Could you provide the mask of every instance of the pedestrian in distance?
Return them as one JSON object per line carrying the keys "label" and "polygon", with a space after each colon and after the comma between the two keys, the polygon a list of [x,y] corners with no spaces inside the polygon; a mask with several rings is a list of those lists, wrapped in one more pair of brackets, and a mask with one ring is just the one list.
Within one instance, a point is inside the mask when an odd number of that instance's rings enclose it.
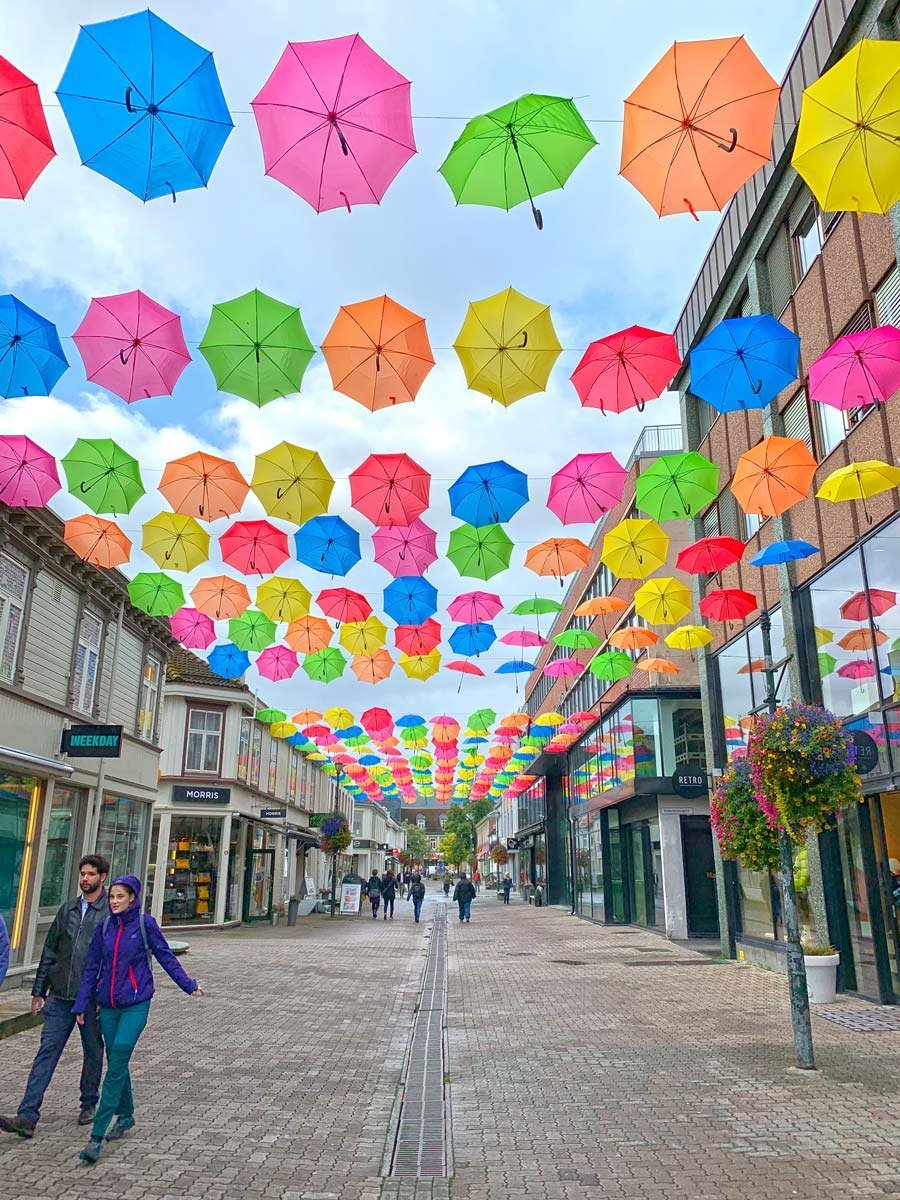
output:
{"label": "pedestrian in distance", "polygon": [[510,895],[512,887],[512,881],[510,875],[506,874],[502,880],[503,902],[505,905],[509,905],[510,901]]}
{"label": "pedestrian in distance", "polygon": [[388,911],[390,908],[390,919],[394,920],[394,906],[396,895],[396,878],[390,870],[387,870],[381,880],[381,892],[383,904],[383,919],[388,920]]}
{"label": "pedestrian in distance", "polygon": [[6,923],[0,913],[0,985],[1,987],[8,971],[10,959],[10,941]]}
{"label": "pedestrian in distance", "polygon": [[[140,881],[134,875],[116,877],[109,890],[110,915],[95,929],[72,1012],[79,1024],[84,1023],[87,1010],[96,1002],[107,1055],[107,1068],[89,1140],[78,1157],[92,1165],[99,1160],[104,1140],[118,1140],[134,1126],[134,1100],[129,1068],[130,1060],[148,1020],[154,989],[151,955],[183,991],[192,997],[203,997],[203,988],[183,970],[153,917],[140,911]],[[109,1129],[114,1115],[117,1123]]]}
{"label": "pedestrian in distance", "polygon": [[415,873],[409,891],[409,896],[413,904],[415,923],[419,923],[422,906],[426,893],[426,888],[419,875]]}
{"label": "pedestrian in distance", "polygon": [[459,912],[459,921],[469,923],[471,915],[471,904],[476,895],[476,888],[463,871],[460,876],[455,888],[452,899],[458,904]]}
{"label": "pedestrian in distance", "polygon": [[[76,1022],[73,1006],[94,932],[110,912],[105,886],[109,868],[108,860],[98,855],[86,855],[79,862],[79,896],[59,908],[47,933],[32,988],[31,1013],[44,1015],[40,1042],[17,1114],[11,1117],[0,1116],[0,1130],[27,1138],[34,1137],[44,1096]],[[103,1061],[103,1044],[94,1001],[85,1008],[85,1018],[79,1029],[82,1046],[82,1063],[78,1125],[91,1123],[98,1100]]]}
{"label": "pedestrian in distance", "polygon": [[476,895],[480,894],[481,880],[481,876],[480,872],[476,869],[473,876],[473,881]]}
{"label": "pedestrian in distance", "polygon": [[377,918],[379,908],[381,899],[381,880],[378,874],[377,869],[373,868],[372,874],[367,885],[367,896],[371,906],[373,919]]}
{"label": "pedestrian in distance", "polygon": [[451,883],[449,876],[445,876],[443,883],[443,890],[446,898],[449,896]]}

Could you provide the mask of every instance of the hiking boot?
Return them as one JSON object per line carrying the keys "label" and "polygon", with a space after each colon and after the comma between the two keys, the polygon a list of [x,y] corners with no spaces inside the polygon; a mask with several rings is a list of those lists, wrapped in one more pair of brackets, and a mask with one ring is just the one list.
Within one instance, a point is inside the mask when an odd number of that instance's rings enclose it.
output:
{"label": "hiking boot", "polygon": [[96,1109],[96,1105],[83,1105],[80,1110],[77,1122],[78,1126],[85,1126],[92,1122]]}
{"label": "hiking boot", "polygon": [[120,1139],[135,1126],[135,1122],[134,1118],[118,1117],[115,1123],[106,1135],[106,1141],[115,1141]]}
{"label": "hiking boot", "polygon": [[23,1138],[29,1139],[33,1137],[36,1129],[36,1121],[16,1115],[12,1117],[0,1116],[0,1130],[8,1133],[15,1134]]}
{"label": "hiking boot", "polygon": [[102,1140],[91,1138],[79,1154],[79,1158],[86,1163],[91,1165],[96,1164],[99,1159],[102,1149]]}

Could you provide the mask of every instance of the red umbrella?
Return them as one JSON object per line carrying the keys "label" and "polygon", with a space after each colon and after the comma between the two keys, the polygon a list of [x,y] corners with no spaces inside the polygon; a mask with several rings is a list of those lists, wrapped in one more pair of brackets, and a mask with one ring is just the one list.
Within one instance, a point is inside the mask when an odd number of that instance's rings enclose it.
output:
{"label": "red umbrella", "polygon": [[455,660],[446,664],[447,669],[470,675],[480,676],[484,676],[484,671],[475,664],[462,660]]}
{"label": "red umbrella", "polygon": [[621,499],[627,473],[611,452],[579,454],[552,476],[546,506],[565,524],[595,522]]}
{"label": "red umbrella", "polygon": [[642,409],[646,401],[659,397],[679,369],[681,362],[674,336],[638,326],[633,326],[591,343],[570,377],[583,406],[618,413],[634,407]]}
{"label": "red umbrella", "polygon": [[421,575],[437,560],[436,543],[436,533],[417,517],[411,524],[379,527],[373,535],[374,561],[385,568],[395,577],[403,575]]}
{"label": "red umbrella", "polygon": [[395,643],[398,649],[411,656],[428,654],[438,646],[443,638],[440,624],[433,618],[429,618],[420,625],[398,625],[394,631]]}
{"label": "red umbrella", "polygon": [[377,526],[408,526],[429,507],[430,475],[407,455],[401,454],[371,454],[350,476],[351,504]]}
{"label": "red umbrella", "polygon": [[726,536],[713,536],[703,538],[683,548],[678,554],[675,567],[688,573],[697,575],[716,573],[740,560],[745,549],[745,544],[738,539]]}
{"label": "red umbrella", "polygon": [[324,614],[339,623],[363,621],[373,612],[372,607],[363,594],[346,588],[323,589],[316,599],[316,603]]}
{"label": "red umbrella", "polygon": [[868,590],[859,591],[841,605],[840,614],[845,620],[856,621],[864,621],[870,617],[874,618],[882,615],[897,603],[897,596],[895,592],[884,589],[873,588]]}
{"label": "red umbrella", "polygon": [[0,500],[12,507],[44,507],[52,496],[61,489],[55,458],[25,435],[2,435],[0,439]]}
{"label": "red umbrella", "polygon": [[0,56],[0,198],[24,199],[31,186],[55,154],[37,85],[7,60]]}
{"label": "red umbrella", "polygon": [[871,660],[865,659],[857,659],[844,664],[838,668],[837,673],[840,677],[857,681],[874,677],[876,672],[875,664]]}
{"label": "red umbrella", "polygon": [[756,598],[752,594],[740,589],[718,589],[708,593],[700,602],[700,612],[711,619],[719,621],[729,621],[743,618],[755,611],[758,606]]}
{"label": "red umbrella", "polygon": [[360,718],[360,723],[370,735],[372,730],[392,730],[394,723],[392,715],[386,708],[372,707],[363,712]]}
{"label": "red umbrella", "polygon": [[479,591],[472,591],[458,596],[448,604],[448,613],[454,621],[464,624],[474,624],[491,620],[502,611],[503,605],[501,598],[496,594]]}
{"label": "red umbrella", "polygon": [[223,561],[239,570],[243,574],[273,574],[289,557],[289,552],[287,535],[268,521],[236,521],[220,536],[219,545]]}

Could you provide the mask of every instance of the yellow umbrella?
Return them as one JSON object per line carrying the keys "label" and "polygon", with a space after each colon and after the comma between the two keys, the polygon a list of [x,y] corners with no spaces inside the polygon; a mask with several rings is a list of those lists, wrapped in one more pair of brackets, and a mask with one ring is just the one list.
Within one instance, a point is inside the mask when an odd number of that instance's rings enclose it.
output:
{"label": "yellow umbrella", "polygon": [[387,630],[385,625],[376,615],[372,614],[361,621],[347,622],[341,625],[339,635],[339,642],[353,655],[369,653],[384,646],[387,638]]}
{"label": "yellow umbrella", "polygon": [[507,406],[525,397],[545,390],[551,370],[561,350],[548,307],[528,298],[511,287],[488,298],[470,303],[467,314],[454,345],[465,373],[468,386]]}
{"label": "yellow umbrella", "polygon": [[327,511],[333,487],[334,481],[317,452],[286,442],[281,443],[256,456],[251,488],[261,502],[267,514],[298,524]]}
{"label": "yellow umbrella", "polygon": [[256,605],[267,617],[277,622],[293,622],[308,614],[312,598],[310,592],[300,580],[287,577],[274,576],[258,586],[256,594]]}
{"label": "yellow umbrella", "polygon": [[210,536],[193,517],[174,513],[162,512],[145,523],[142,528],[142,549],[163,569],[188,572],[207,560],[209,555]]}
{"label": "yellow umbrella", "polygon": [[814,631],[815,639],[817,647],[821,647],[828,644],[834,640],[834,632],[823,627],[815,626]]}
{"label": "yellow umbrella", "polygon": [[869,460],[849,464],[832,472],[824,481],[816,493],[817,497],[836,503],[854,500],[863,500],[900,485],[900,468],[878,460]]}
{"label": "yellow umbrella", "polygon": [[437,648],[427,654],[415,655],[408,655],[402,652],[399,659],[399,666],[409,678],[424,681],[434,675],[439,669],[441,661],[441,653]]}
{"label": "yellow umbrella", "polygon": [[675,649],[692,651],[713,641],[713,632],[702,626],[687,624],[673,629],[664,639],[669,646]]}
{"label": "yellow umbrella", "polygon": [[863,39],[804,92],[792,164],[808,185],[824,211],[848,211],[886,213],[900,198],[900,44],[895,40]]}
{"label": "yellow umbrella", "polygon": [[278,739],[284,739],[290,737],[297,732],[297,726],[290,722],[285,721],[273,723],[269,727],[269,731],[271,736]]}
{"label": "yellow umbrella", "polygon": [[535,719],[535,724],[547,725],[555,727],[565,722],[565,718],[562,714],[553,711],[540,714]]}
{"label": "yellow umbrella", "polygon": [[336,706],[326,710],[323,715],[325,721],[336,731],[342,730],[354,725],[355,719],[352,713],[345,708]]}
{"label": "yellow umbrella", "polygon": [[686,585],[671,577],[661,577],[648,580],[638,588],[635,594],[635,611],[651,625],[660,624],[674,624],[690,613],[693,606],[691,591]]}
{"label": "yellow umbrella", "polygon": [[636,519],[624,519],[604,536],[601,560],[616,575],[621,578],[644,579],[665,563],[669,544],[669,537],[654,520]]}

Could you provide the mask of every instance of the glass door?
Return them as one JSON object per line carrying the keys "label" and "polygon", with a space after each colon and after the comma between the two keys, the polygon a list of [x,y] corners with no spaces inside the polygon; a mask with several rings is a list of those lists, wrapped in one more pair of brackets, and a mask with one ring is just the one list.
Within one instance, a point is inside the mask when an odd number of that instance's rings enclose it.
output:
{"label": "glass door", "polygon": [[275,858],[275,849],[259,849],[249,848],[247,856],[247,863],[245,875],[244,920],[249,921],[270,919],[272,910]]}
{"label": "glass door", "polygon": [[26,927],[26,905],[40,791],[38,780],[30,776],[19,776],[0,770],[0,911],[5,921],[10,939],[11,950],[10,963],[15,966],[22,960]]}
{"label": "glass door", "polygon": [[900,1002],[900,793],[894,792],[871,798],[872,828],[875,854],[876,872],[884,914],[887,967],[888,978],[884,981],[893,992],[895,1002]]}

